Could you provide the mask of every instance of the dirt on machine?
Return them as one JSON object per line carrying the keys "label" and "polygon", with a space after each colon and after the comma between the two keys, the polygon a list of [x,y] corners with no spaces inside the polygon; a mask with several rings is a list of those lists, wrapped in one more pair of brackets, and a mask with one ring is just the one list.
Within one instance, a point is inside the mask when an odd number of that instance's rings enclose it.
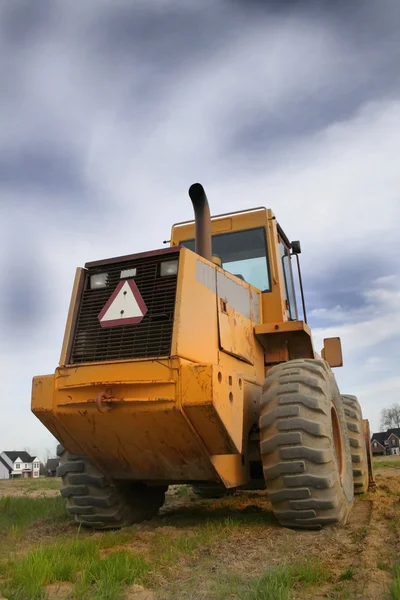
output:
{"label": "dirt on machine", "polygon": [[59,442],[61,489],[68,510],[78,523],[96,529],[114,529],[152,518],[163,504],[169,484],[190,484],[198,497],[217,498],[242,490],[266,490],[279,524],[296,529],[317,529],[347,520],[355,494],[366,492],[373,481],[369,427],[356,397],[339,391],[332,369],[343,365],[340,338],[326,338],[320,356],[315,350],[307,321],[299,259],[300,242],[290,242],[271,210],[261,207],[211,217],[204,188],[198,182],[188,189],[196,219],[172,225],[169,248],[89,262],[76,271],[60,360],[54,374],[33,377],[31,410]]}

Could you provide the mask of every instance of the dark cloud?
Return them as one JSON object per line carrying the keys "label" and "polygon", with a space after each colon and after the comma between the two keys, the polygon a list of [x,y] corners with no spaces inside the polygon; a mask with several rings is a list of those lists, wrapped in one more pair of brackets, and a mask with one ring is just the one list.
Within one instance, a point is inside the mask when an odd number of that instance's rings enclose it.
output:
{"label": "dark cloud", "polygon": [[[26,253],[19,255],[12,255],[12,243],[10,243],[9,252],[5,258],[5,267],[2,274],[4,283],[0,305],[2,317],[2,329],[5,334],[13,338],[14,344],[17,340],[22,344],[27,342],[24,336],[28,336],[41,325],[48,308],[42,274],[44,262],[36,248],[27,249]],[[20,336],[22,332],[22,340]]]}
{"label": "dark cloud", "polygon": [[227,7],[216,6],[216,10],[212,11],[200,5],[196,8],[175,8],[173,1],[170,6],[166,5],[161,9],[138,6],[134,2],[117,11],[111,3],[91,21],[87,29],[89,49],[104,63],[118,69],[120,60],[138,62],[167,75],[186,66],[197,57],[202,58],[213,53],[224,45],[227,35],[231,29],[241,24],[237,13],[229,12]]}
{"label": "dark cloud", "polygon": [[[306,302],[309,314],[316,309],[323,309],[332,310],[339,306],[344,313],[355,311],[365,308],[370,302],[364,293],[374,288],[374,282],[379,278],[392,274],[392,265],[386,262],[384,257],[375,257],[370,254],[363,257],[355,257],[349,248],[349,256],[343,260],[342,254],[340,264],[335,265],[331,263],[326,272],[320,272],[314,277],[312,272],[308,271],[303,272]],[[318,327],[321,322],[326,322],[326,315],[317,313],[309,318]],[[336,250],[332,248],[332,254]]]}
{"label": "dark cloud", "polygon": [[50,144],[43,140],[37,139],[34,143],[30,142],[13,152],[6,152],[0,153],[0,187],[12,189],[17,188],[24,196],[28,204],[31,200],[28,195],[30,191],[35,194],[35,198],[40,198],[40,192],[46,192],[46,194],[54,194],[53,199],[56,204],[58,194],[62,191],[63,202],[67,196],[70,203],[78,203],[81,207],[86,198],[87,185],[85,180],[84,165],[78,155],[61,142]]}
{"label": "dark cloud", "polygon": [[2,9],[0,24],[0,37],[2,44],[6,44],[18,51],[25,47],[29,48],[35,43],[37,39],[48,33],[49,28],[56,25],[57,3],[50,0],[42,0],[33,3],[28,0],[21,0],[17,2],[6,3]]}
{"label": "dark cloud", "polygon": [[[377,5],[369,2],[330,2],[280,3],[284,12],[290,11],[294,32],[297,27],[311,27],[309,32],[312,40],[312,26],[316,37],[329,34],[341,44],[336,48],[337,56],[328,81],[316,74],[309,87],[285,99],[277,110],[268,110],[268,80],[265,76],[271,57],[266,54],[264,63],[257,61],[255,78],[265,78],[265,93],[263,98],[254,98],[233,116],[234,106],[231,115],[232,130],[226,141],[226,152],[239,155],[248,160],[254,160],[254,155],[275,153],[300,137],[309,136],[335,123],[352,118],[363,105],[387,97],[398,98],[400,90],[400,73],[398,67],[400,60],[400,45],[398,41],[398,33],[400,25],[400,5],[390,0],[381,4],[377,11]],[[286,71],[288,82],[297,75],[289,59],[282,67]],[[262,13],[268,11],[274,3],[253,2]],[[292,52],[295,69],[299,67],[296,61],[296,49],[290,45],[287,52]],[[310,65],[314,64],[314,56],[310,56]]]}
{"label": "dark cloud", "polygon": [[400,87],[400,75],[397,71],[392,74],[383,68],[376,77],[368,82],[362,82],[354,89],[353,85],[347,88],[341,88],[332,94],[332,89],[323,89],[303,98],[292,98],[276,113],[272,115],[260,112],[260,107],[256,106],[254,110],[250,107],[243,111],[233,124],[232,131],[225,141],[227,154],[234,155],[240,155],[243,160],[252,161],[256,155],[261,155],[272,159],[276,157],[280,161],[281,153],[285,153],[287,146],[298,141],[302,137],[309,137],[338,122],[348,120],[354,117],[362,106],[368,102],[378,100],[383,96],[397,98]]}

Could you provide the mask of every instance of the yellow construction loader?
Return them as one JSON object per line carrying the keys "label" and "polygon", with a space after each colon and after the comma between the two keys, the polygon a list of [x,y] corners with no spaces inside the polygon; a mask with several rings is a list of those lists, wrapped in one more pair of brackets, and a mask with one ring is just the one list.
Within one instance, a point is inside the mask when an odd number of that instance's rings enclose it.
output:
{"label": "yellow construction loader", "polygon": [[[276,517],[283,526],[315,530],[330,524],[346,522],[356,492],[364,493],[373,481],[368,425],[363,419],[357,397],[340,394],[331,368],[342,366],[340,338],[325,339],[321,356],[316,354],[306,316],[299,261],[300,242],[290,242],[271,210],[262,207],[211,217],[204,188],[196,182],[189,189],[196,219],[173,225],[169,248],[91,262],[76,271],[59,366],[52,375],[33,377],[32,410],[59,442],[61,489],[68,510],[78,523],[97,529],[116,528],[153,517],[162,505],[168,485],[188,483],[201,498],[220,497],[238,490],[265,489]],[[302,319],[299,318],[296,291],[302,300]]]}

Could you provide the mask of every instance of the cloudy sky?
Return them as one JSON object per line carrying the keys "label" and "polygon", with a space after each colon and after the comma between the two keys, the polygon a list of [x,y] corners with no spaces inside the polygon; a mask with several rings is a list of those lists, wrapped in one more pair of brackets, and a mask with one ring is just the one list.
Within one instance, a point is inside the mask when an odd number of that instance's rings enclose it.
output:
{"label": "cloudy sky", "polygon": [[261,205],[272,208],[290,239],[301,239],[303,272],[309,317],[318,351],[324,336],[338,335],[342,338],[345,366],[335,371],[342,392],[357,394],[373,429],[378,429],[380,409],[400,399],[400,265],[397,243],[400,231],[400,40],[400,5],[398,0],[309,1],[233,0],[86,0],[80,3],[55,0],[2,0],[0,7],[0,346],[2,393],[0,427],[0,450],[27,448],[42,455],[55,448],[55,441],[30,412],[31,376],[53,372],[57,365],[75,269],[90,260],[160,248],[173,222],[193,217],[187,189],[195,180],[204,183],[214,213]]}

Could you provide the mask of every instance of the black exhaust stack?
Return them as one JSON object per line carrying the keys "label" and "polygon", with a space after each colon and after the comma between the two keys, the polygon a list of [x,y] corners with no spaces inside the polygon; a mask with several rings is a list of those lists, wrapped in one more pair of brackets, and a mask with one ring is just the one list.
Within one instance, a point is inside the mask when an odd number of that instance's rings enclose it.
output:
{"label": "black exhaust stack", "polygon": [[206,194],[203,186],[199,183],[193,183],[189,189],[189,195],[193,205],[195,216],[195,252],[199,255],[212,262],[211,222],[210,211]]}

